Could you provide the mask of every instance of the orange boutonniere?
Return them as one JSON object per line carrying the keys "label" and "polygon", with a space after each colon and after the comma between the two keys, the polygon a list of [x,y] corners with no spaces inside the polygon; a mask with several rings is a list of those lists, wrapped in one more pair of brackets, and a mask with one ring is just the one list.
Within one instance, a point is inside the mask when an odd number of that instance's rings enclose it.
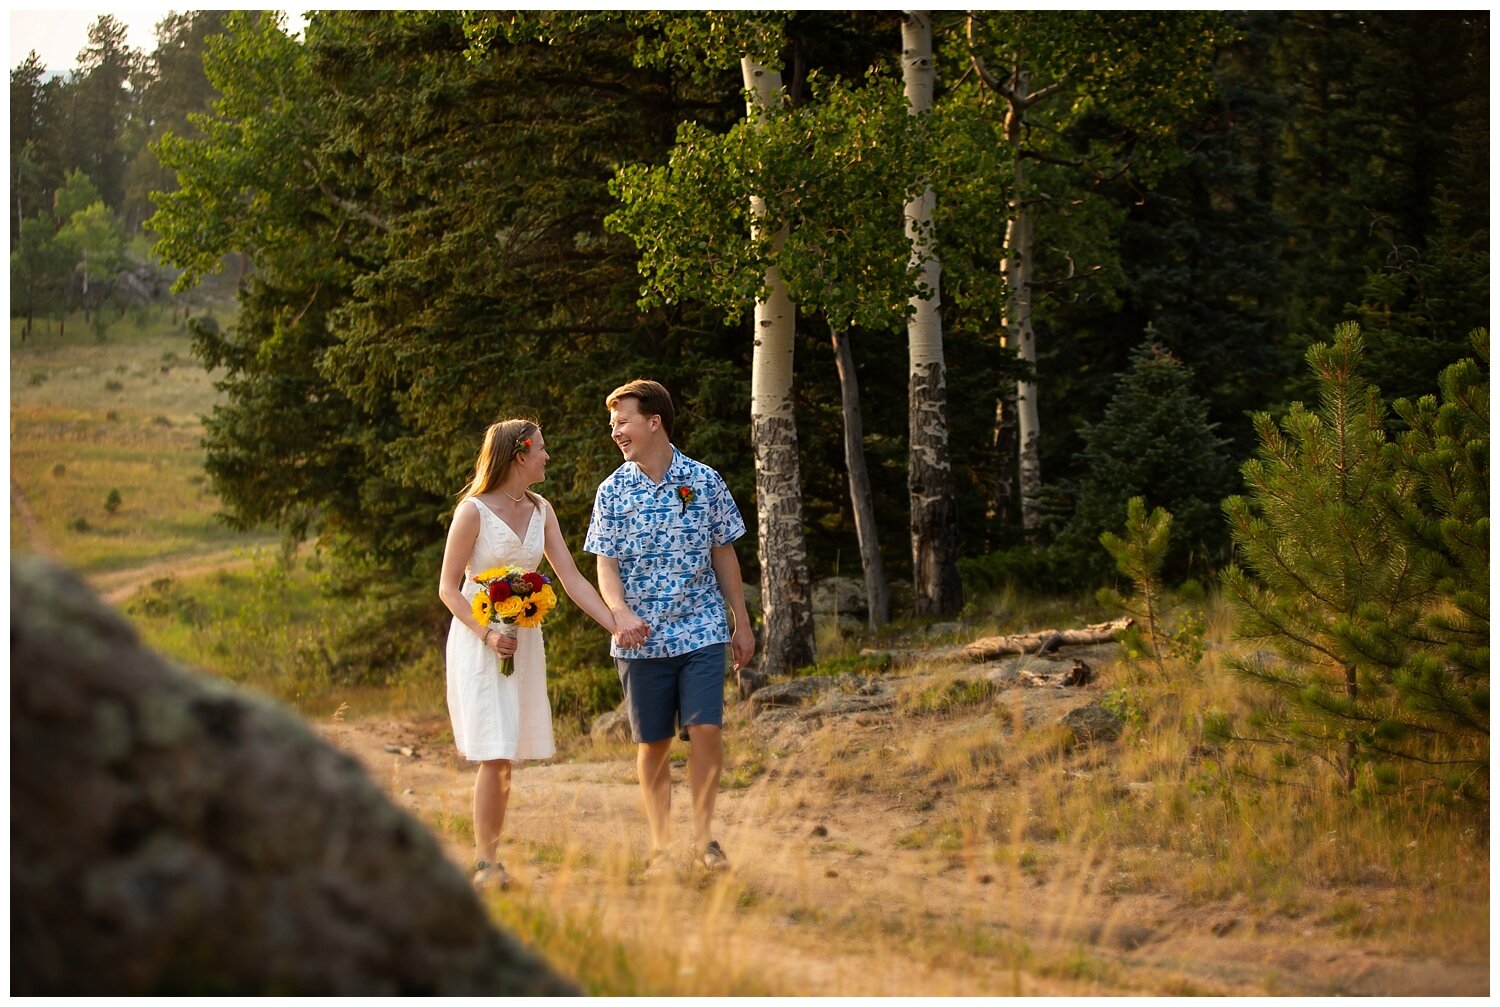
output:
{"label": "orange boutonniere", "polygon": [[685,515],[688,505],[694,502],[696,498],[696,493],[690,485],[679,485],[676,492],[681,504],[681,514]]}

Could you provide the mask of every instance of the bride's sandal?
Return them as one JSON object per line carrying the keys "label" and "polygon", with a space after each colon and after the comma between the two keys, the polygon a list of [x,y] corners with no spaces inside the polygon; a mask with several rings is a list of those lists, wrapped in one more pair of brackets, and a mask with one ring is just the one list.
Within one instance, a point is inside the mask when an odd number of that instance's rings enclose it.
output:
{"label": "bride's sandal", "polygon": [[481,860],[476,862],[472,882],[474,889],[479,890],[494,887],[504,891],[508,889],[511,880],[503,864],[489,862]]}

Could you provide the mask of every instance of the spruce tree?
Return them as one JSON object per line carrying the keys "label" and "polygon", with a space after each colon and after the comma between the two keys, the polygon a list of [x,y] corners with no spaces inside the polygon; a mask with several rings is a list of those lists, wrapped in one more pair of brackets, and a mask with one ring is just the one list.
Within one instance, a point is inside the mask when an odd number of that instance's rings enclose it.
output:
{"label": "spruce tree", "polygon": [[1390,750],[1390,739],[1408,734],[1412,723],[1389,665],[1391,654],[1377,660],[1369,653],[1383,626],[1410,624],[1432,593],[1391,503],[1411,501],[1417,479],[1387,452],[1386,412],[1378,391],[1359,375],[1363,344],[1357,324],[1339,325],[1332,344],[1315,344],[1306,354],[1321,396],[1316,411],[1297,401],[1279,423],[1263,412],[1255,417],[1259,454],[1241,468],[1250,493],[1224,501],[1237,549],[1237,562],[1226,569],[1222,581],[1239,614],[1238,635],[1268,644],[1277,654],[1273,660],[1244,659],[1230,662],[1235,671],[1268,687],[1277,698],[1254,718],[1253,727],[1333,765],[1346,789],[1353,791],[1362,768],[1369,765],[1381,780],[1389,776],[1381,761]]}
{"label": "spruce tree", "polygon": [[1085,474],[1079,487],[1075,511],[1053,547],[1059,566],[1081,582],[1100,582],[1109,576],[1114,564],[1098,549],[1099,535],[1120,525],[1132,497],[1140,496],[1148,506],[1165,508],[1173,514],[1173,540],[1162,570],[1167,581],[1184,579],[1191,568],[1222,556],[1226,535],[1217,505],[1232,488],[1233,467],[1209,419],[1207,404],[1191,391],[1191,372],[1163,347],[1148,342],[1137,349],[1100,423],[1083,428]]}

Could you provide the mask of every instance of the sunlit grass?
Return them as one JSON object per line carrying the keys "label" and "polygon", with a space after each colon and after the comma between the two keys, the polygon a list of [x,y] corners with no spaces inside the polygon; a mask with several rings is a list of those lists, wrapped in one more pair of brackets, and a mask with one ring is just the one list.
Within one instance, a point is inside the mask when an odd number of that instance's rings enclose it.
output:
{"label": "sunlit grass", "polygon": [[[204,473],[201,418],[220,397],[212,378],[192,357],[186,329],[163,308],[114,325],[106,342],[99,342],[80,325],[71,326],[66,338],[40,332],[22,344],[13,319],[11,345],[11,478],[30,507],[26,515],[11,501],[11,550],[48,552],[87,575],[274,541],[271,534],[234,532],[215,517],[221,506]],[[39,526],[42,540],[34,542],[29,517]],[[112,491],[118,493],[118,506],[107,505]]]}

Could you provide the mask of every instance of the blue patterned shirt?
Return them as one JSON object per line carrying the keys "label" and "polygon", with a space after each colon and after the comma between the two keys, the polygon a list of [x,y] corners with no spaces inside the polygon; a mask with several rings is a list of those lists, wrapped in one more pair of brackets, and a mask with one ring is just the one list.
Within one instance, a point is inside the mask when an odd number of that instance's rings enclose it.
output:
{"label": "blue patterned shirt", "polygon": [[[745,523],[721,476],[712,468],[687,457],[673,447],[673,458],[662,483],[654,483],[635,462],[626,462],[599,485],[584,548],[594,555],[618,560],[626,604],[649,625],[651,633],[640,647],[623,649],[612,639],[611,655],[628,659],[656,658],[679,655],[730,639],[725,603],[711,563],[711,549],[731,543],[746,533]],[[684,502],[683,486],[691,492]]]}

